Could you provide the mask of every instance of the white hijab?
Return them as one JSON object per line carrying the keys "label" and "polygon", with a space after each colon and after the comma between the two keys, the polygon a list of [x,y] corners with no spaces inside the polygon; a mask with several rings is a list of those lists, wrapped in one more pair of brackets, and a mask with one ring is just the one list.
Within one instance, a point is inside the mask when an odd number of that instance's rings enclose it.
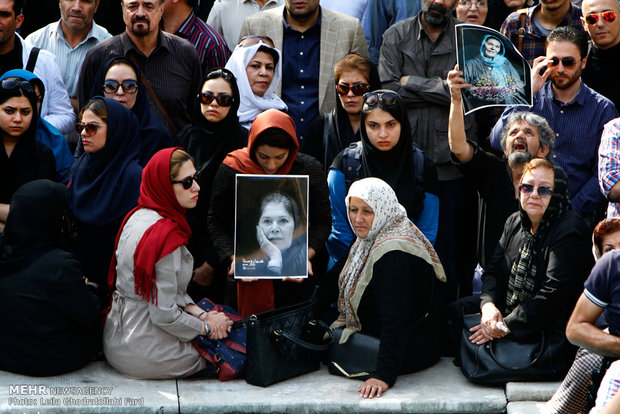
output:
{"label": "white hijab", "polygon": [[[266,110],[272,108],[285,111],[288,109],[286,104],[274,93],[281,79],[282,65],[282,57],[280,51],[267,45],[261,41],[259,43],[246,47],[237,45],[234,50],[225,67],[233,73],[236,77],[240,95],[240,105],[238,111],[239,122],[248,129],[256,116]],[[246,68],[261,46],[274,50],[277,54],[279,58],[275,67],[273,79],[265,94],[261,97],[254,94],[249,83],[246,71]]]}

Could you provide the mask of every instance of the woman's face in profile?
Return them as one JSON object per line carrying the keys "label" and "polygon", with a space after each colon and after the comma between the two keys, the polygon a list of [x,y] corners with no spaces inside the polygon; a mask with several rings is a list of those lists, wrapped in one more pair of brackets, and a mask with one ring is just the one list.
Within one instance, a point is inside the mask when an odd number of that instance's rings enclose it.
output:
{"label": "woman's face in profile", "polygon": [[495,57],[500,51],[501,49],[501,45],[500,41],[494,38],[488,38],[485,42],[483,46],[483,52],[484,56],[491,59]]}
{"label": "woman's face in profile", "polygon": [[[228,114],[230,110],[231,106],[222,106],[218,104],[217,99],[213,99],[209,104],[200,103],[202,115],[210,122],[215,123],[222,121]],[[232,96],[232,90],[230,84],[222,78],[216,78],[214,79],[210,79],[205,82],[202,88],[202,92],[206,92],[216,97],[220,95],[225,95]]]}
{"label": "woman's face in profile", "polygon": [[[356,85],[368,85],[368,80],[360,71],[355,70],[351,71],[344,71],[338,80],[339,89],[337,89],[339,98],[342,106],[348,114],[360,114],[362,109],[363,99],[363,93],[359,95],[356,95],[354,90],[361,87],[353,88]],[[348,93],[341,95],[339,90],[343,90],[348,89]],[[360,90],[361,91],[368,91],[367,87]]]}
{"label": "woman's face in profile", "polygon": [[33,111],[30,101],[24,96],[19,96],[15,97],[12,97],[0,105],[0,128],[3,135],[14,138],[18,138],[28,130],[32,121]]}
{"label": "woman's face in profile", "polygon": [[[81,132],[81,138],[85,153],[95,153],[102,149],[105,146],[107,137],[107,123],[89,109],[84,111],[81,122],[86,125],[90,124],[90,128],[84,128]],[[95,132],[91,134],[89,130],[95,129]]]}
{"label": "woman's face in profile", "polygon": [[274,75],[275,67],[273,56],[263,51],[258,51],[253,57],[246,67],[246,72],[251,89],[254,94],[258,96],[263,96],[271,84]]}
{"label": "woman's face in profile", "polygon": [[620,230],[615,232],[609,233],[603,237],[601,242],[602,248],[602,253],[604,254],[614,250],[620,249]]}
{"label": "woman's face in profile", "polygon": [[[178,202],[181,207],[190,209],[195,207],[198,201],[200,188],[197,182],[194,178],[196,170],[192,161],[188,160],[182,164],[177,174],[173,180],[178,182],[173,183],[173,189]],[[187,189],[185,184],[177,181],[183,181],[191,182],[191,186]]]}
{"label": "woman's face in profile", "polygon": [[281,250],[287,249],[291,245],[295,226],[294,219],[282,203],[274,201],[264,205],[259,221],[259,225],[266,237],[270,241]]}
{"label": "woman's face in profile", "polygon": [[[128,109],[132,109],[135,104],[137,97],[137,76],[132,67],[123,63],[111,66],[108,70],[105,77],[105,84],[109,84],[110,91],[106,91],[106,87],[104,85],[104,96],[116,100]],[[119,88],[114,92],[112,92],[112,88],[116,86]]]}
{"label": "woman's face in profile", "polygon": [[393,117],[390,113],[379,108],[377,108],[365,116],[365,127],[367,135],[372,145],[380,151],[388,151],[395,147],[400,139],[401,127],[401,123]]}

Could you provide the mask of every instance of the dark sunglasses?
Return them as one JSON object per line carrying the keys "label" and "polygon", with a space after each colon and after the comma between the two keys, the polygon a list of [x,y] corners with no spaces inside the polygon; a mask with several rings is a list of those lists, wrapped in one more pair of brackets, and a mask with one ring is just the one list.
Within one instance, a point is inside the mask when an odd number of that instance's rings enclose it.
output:
{"label": "dark sunglasses", "polygon": [[338,95],[345,96],[343,95],[348,95],[349,91],[352,91],[355,96],[363,96],[368,90],[370,86],[366,83],[361,82],[357,82],[351,85],[344,83],[338,83],[336,86]]}
{"label": "dark sunglasses", "polygon": [[535,189],[538,194],[541,198],[547,198],[551,196],[553,192],[552,188],[548,186],[540,186],[536,187],[530,184],[523,183],[519,185],[519,191],[525,195],[529,195],[533,193]]}
{"label": "dark sunglasses", "polygon": [[195,176],[185,178],[181,180],[172,180],[172,184],[182,184],[183,188],[187,190],[191,188],[193,184],[194,181],[198,182],[198,174],[194,175]]}
{"label": "dark sunglasses", "polygon": [[249,47],[255,45],[259,43],[263,43],[269,47],[274,48],[274,43],[271,38],[266,36],[250,35],[251,36],[246,36],[241,39],[239,46],[245,47]]}
{"label": "dark sunglasses", "polygon": [[84,129],[85,131],[87,136],[91,136],[97,133],[98,129],[101,128],[99,124],[92,122],[88,122],[90,123],[76,123],[75,125],[75,129],[78,134],[81,134]]}
{"label": "dark sunglasses", "polygon": [[208,105],[212,103],[213,100],[215,100],[219,106],[226,107],[231,107],[235,100],[234,96],[226,94],[218,95],[216,96],[211,93],[207,92],[202,92],[198,94],[199,101],[203,104]]}
{"label": "dark sunglasses", "polygon": [[29,81],[22,80],[15,78],[9,78],[2,80],[1,85],[2,89],[7,90],[13,90],[20,87],[23,91],[30,93],[35,93],[33,85]]}
{"label": "dark sunglasses", "polygon": [[380,103],[382,103],[388,106],[393,106],[398,104],[398,94],[391,91],[385,92],[369,92],[364,95],[363,110],[372,109]]}
{"label": "dark sunglasses", "polygon": [[576,58],[570,57],[564,57],[562,58],[552,57],[549,66],[554,67],[558,66],[560,62],[561,62],[564,67],[568,68],[572,68],[577,62]]}
{"label": "dark sunglasses", "polygon": [[125,93],[132,94],[136,93],[138,89],[138,85],[137,81],[133,80],[126,80],[121,83],[113,80],[105,80],[103,85],[103,89],[105,93],[112,94],[117,92],[120,86]]}
{"label": "dark sunglasses", "polygon": [[616,17],[616,13],[612,11],[604,11],[606,12],[588,14],[585,18],[586,22],[590,25],[594,25],[598,23],[599,19],[599,15],[601,16],[603,20],[609,23],[615,21]]}

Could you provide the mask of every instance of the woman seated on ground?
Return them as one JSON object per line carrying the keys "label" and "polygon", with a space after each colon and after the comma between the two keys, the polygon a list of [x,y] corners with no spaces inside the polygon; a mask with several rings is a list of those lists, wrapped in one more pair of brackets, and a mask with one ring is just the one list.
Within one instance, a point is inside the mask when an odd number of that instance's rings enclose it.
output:
{"label": "woman seated on ground", "polygon": [[86,277],[92,282],[98,285],[98,295],[103,304],[109,302],[107,287],[107,273],[113,253],[114,241],[123,217],[129,210],[135,206],[138,198],[142,168],[138,163],[139,149],[138,121],[131,111],[113,99],[99,97],[90,100],[81,111],[76,129],[81,135],[84,152],[75,162],[72,168],[68,186],[70,190],[69,215],[76,222],[77,239],[75,248],[78,258],[82,263]]}
{"label": "woman seated on ground", "polygon": [[347,148],[337,155],[329,171],[328,178],[333,223],[327,246],[330,257],[330,267],[344,257],[355,236],[349,224],[345,204],[345,196],[351,183],[361,178],[376,177],[386,181],[395,192],[399,202],[406,210],[408,216],[433,244],[436,238],[438,225],[439,203],[437,193],[437,178],[433,162],[414,146],[404,101],[394,92],[386,90],[378,90],[364,95],[361,117],[361,141]]}
{"label": "woman seated on ground", "polygon": [[273,41],[269,37],[255,36],[249,36],[242,39],[233,52],[225,67],[233,73],[237,80],[240,96],[240,104],[237,112],[241,125],[248,129],[257,115],[266,110],[272,108],[287,111],[287,105],[274,93],[281,79],[282,64],[280,51],[274,47]]}
{"label": "woman seated on ground", "polygon": [[344,327],[340,343],[346,342],[350,336],[359,332],[380,338],[380,344],[376,369],[358,390],[363,398],[381,397],[382,393],[395,383],[398,374],[414,372],[433,365],[440,357],[441,348],[431,338],[438,338],[444,326],[439,315],[441,291],[435,278],[445,282],[446,278],[436,253],[428,240],[407,217],[394,192],[384,181],[376,178],[365,178],[352,184],[346,198],[348,218],[357,238],[350,250],[347,261],[339,276],[338,319],[332,324],[332,328]]}
{"label": "woman seated on ground", "polygon": [[227,336],[232,324],[226,315],[217,311],[206,312],[197,306],[185,292],[192,274],[193,258],[185,246],[192,231],[184,217],[186,210],[196,206],[200,189],[195,178],[196,171],[190,156],[179,148],[169,148],[157,152],[145,167],[137,207],[127,213],[116,241],[115,256],[110,269],[110,280],[115,280],[112,305],[104,328],[103,343],[106,359],[117,371],[134,378],[157,379],[187,377],[206,368],[206,363],[191,341],[199,335],[207,335],[213,339],[221,339]]}
{"label": "woman seated on ground", "polygon": [[[477,345],[493,340],[499,340],[510,333],[517,340],[540,334],[543,329],[556,326],[553,332],[561,335],[567,347],[572,348],[564,336],[565,325],[593,265],[588,226],[572,208],[568,196],[566,174],[559,166],[555,166],[545,159],[537,158],[525,165],[519,188],[520,192],[520,209],[506,220],[503,234],[494,255],[482,277],[482,292],[479,298],[475,296],[462,299],[450,306],[462,306],[464,313],[481,312],[481,324],[472,327],[469,340]],[[567,350],[566,354],[571,359],[574,354]],[[565,363],[566,369],[571,364],[568,359]]]}
{"label": "woman seated on ground", "polygon": [[234,75],[226,69],[215,69],[207,74],[197,97],[199,105],[193,119],[193,124],[186,126],[175,139],[176,144],[184,148],[193,157],[198,173],[198,182],[204,196],[199,198],[197,206],[187,212],[186,218],[193,232],[187,246],[194,259],[195,268],[189,290],[190,295],[196,300],[207,297],[217,303],[223,303],[224,282],[228,267],[218,267],[218,260],[206,224],[206,219],[209,208],[211,189],[217,170],[228,153],[247,145],[247,130],[240,125],[237,113],[240,103],[240,95]]}
{"label": "woman seated on ground", "polygon": [[[247,147],[230,153],[220,167],[214,179],[208,221],[208,227],[216,248],[219,262],[229,264],[234,261],[235,195],[235,178],[237,174],[276,174],[309,175],[308,259],[316,266],[309,265],[309,273],[317,278],[321,275],[323,270],[319,260],[321,251],[328,236],[331,223],[328,189],[322,167],[316,159],[307,155],[298,153],[299,149],[294,123],[288,115],[276,109],[270,109],[257,116],[250,130]],[[263,280],[259,281],[240,281],[235,290],[234,283],[227,284],[227,301],[231,304],[235,303],[233,292],[237,292],[238,310],[244,317],[274,308],[297,303],[309,298],[315,283],[314,277],[306,279],[289,279],[282,281]],[[234,266],[230,267],[229,275],[233,274]]]}
{"label": "woman seated on ground", "polygon": [[[58,178],[62,182],[67,182],[69,170],[74,161],[65,137],[52,125],[42,117],[38,117],[36,140],[48,146],[53,152],[56,162],[56,169]],[[43,82],[35,75],[31,72],[21,69],[15,69],[7,72],[0,77],[0,81],[10,77],[27,81],[33,85],[37,99],[37,113],[40,113],[41,103],[45,94],[45,88]]]}
{"label": "woman seated on ground", "polygon": [[0,338],[0,369],[26,375],[41,376],[58,375],[80,368],[97,355],[101,345],[101,322],[99,301],[86,285],[79,262],[69,253],[61,249],[63,231],[68,200],[68,192],[66,186],[47,180],[36,180],[23,185],[14,194],[4,234],[0,238],[0,327],[5,334]]}
{"label": "woman seated on ground", "polygon": [[[161,149],[171,147],[174,143],[168,129],[157,116],[151,112],[148,100],[148,93],[141,79],[140,71],[131,60],[123,56],[119,56],[106,61],[99,70],[93,83],[89,97],[102,96],[116,100],[132,111],[137,118],[139,123],[140,150],[139,163],[143,168],[154,153]],[[83,147],[78,143],[77,156],[83,152]]]}
{"label": "woman seated on ground", "polygon": [[313,156],[323,163],[324,169],[328,171],[335,157],[352,143],[360,140],[360,130],[363,96],[366,92],[380,89],[381,85],[376,67],[372,62],[356,54],[348,54],[335,64],[334,70],[336,87],[336,92],[339,98],[336,102],[336,108],[327,114],[320,114],[311,124],[308,131],[306,141],[306,153]]}
{"label": "woman seated on ground", "polygon": [[9,213],[11,199],[16,190],[25,183],[42,178],[57,180],[56,167],[56,161],[52,151],[49,147],[35,139],[39,117],[37,109],[37,99],[32,83],[13,77],[0,80],[0,137],[2,144],[0,155],[0,234],[3,230]]}

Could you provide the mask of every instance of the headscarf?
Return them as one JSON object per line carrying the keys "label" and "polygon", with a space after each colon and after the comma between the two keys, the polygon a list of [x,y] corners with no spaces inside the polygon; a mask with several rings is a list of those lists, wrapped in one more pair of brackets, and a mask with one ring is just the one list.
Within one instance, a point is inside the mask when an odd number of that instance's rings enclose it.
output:
{"label": "headscarf", "polygon": [[109,60],[102,65],[96,75],[91,88],[89,99],[99,96],[104,96],[103,85],[108,71],[111,66],[116,63],[121,62],[130,66],[136,75],[138,85],[138,89],[135,103],[131,110],[138,119],[139,127],[140,147],[139,164],[144,167],[154,153],[161,149],[173,146],[173,139],[168,129],[155,114],[151,112],[148,101],[148,93],[141,79],[141,72],[134,62],[124,56],[117,56]]}
{"label": "headscarf", "polygon": [[[482,40],[480,47],[480,53],[479,58],[487,65],[495,67],[501,66],[506,62],[506,58],[504,57],[505,51],[505,47],[502,41],[497,36],[489,35],[485,35]],[[488,38],[492,38],[496,40],[500,43],[500,51],[493,57],[495,58],[490,59],[484,56],[484,45]]]}
{"label": "headscarf", "polygon": [[278,128],[283,130],[292,139],[293,147],[289,153],[287,160],[279,169],[276,174],[288,174],[299,151],[299,144],[296,135],[295,125],[290,116],[276,109],[269,109],[256,117],[249,132],[248,143],[247,147],[234,151],[228,154],[223,163],[243,174],[264,174],[264,169],[253,160],[251,155],[256,148],[254,148],[256,140],[261,133],[270,128]]}
{"label": "headscarf", "polygon": [[[506,299],[506,313],[512,312],[518,305],[534,296],[537,270],[537,257],[539,253],[539,242],[544,240],[550,230],[564,213],[572,209],[569,197],[566,174],[560,166],[554,164],[554,189],[548,206],[534,234],[531,233],[531,219],[519,204],[519,212],[521,219],[521,231],[524,236],[524,240],[512,265],[509,278]],[[541,166],[536,168],[545,168]]]}
{"label": "headscarf", "polygon": [[[372,111],[383,110],[390,113],[401,125],[400,137],[398,143],[391,149],[387,151],[382,151],[376,148],[370,141],[366,130],[365,121],[369,114],[362,111],[360,128],[362,140],[362,159],[359,178],[376,177],[385,181],[395,192],[399,201],[405,208],[409,218],[413,219],[421,210],[423,205],[416,197],[416,175],[413,163],[413,139],[405,105],[398,95],[396,106],[389,107],[378,104]],[[377,93],[394,91],[376,90]]]}
{"label": "headscarf", "polygon": [[[56,168],[61,180],[75,161],[69,149],[66,139],[56,128],[43,118],[39,117],[35,136],[36,140],[48,146],[53,151],[56,161]],[[33,73],[22,69],[16,69],[5,72],[0,78],[0,81],[12,77],[16,77],[32,83],[36,83],[40,89],[42,100],[45,94],[45,87],[42,81]]]}
{"label": "headscarf", "polygon": [[[156,275],[155,266],[158,261],[175,250],[180,246],[187,244],[191,234],[190,228],[185,218],[186,209],[179,204],[173,189],[170,177],[170,159],[175,149],[182,149],[177,147],[164,149],[157,152],[146,165],[142,173],[142,181],[140,187],[140,195],[137,206],[126,215],[117,234],[114,251],[117,250],[120,236],[126,223],[135,212],[143,208],[151,209],[158,213],[162,218],[148,228],[142,236],[134,252],[134,271],[135,293],[150,302],[157,303]],[[108,280],[110,291],[114,291],[114,286],[116,271],[116,255],[114,255],[109,269]]]}
{"label": "headscarf", "polygon": [[68,201],[68,190],[64,185],[48,180],[40,179],[25,184],[16,191],[12,198],[4,232],[0,237],[0,278],[20,270],[31,264],[48,251],[57,247],[61,239],[61,231]]}
{"label": "headscarf", "polygon": [[[348,209],[351,197],[356,197],[364,201],[373,209],[374,217],[370,230],[365,238],[357,238],[350,250],[349,256],[339,277],[339,295],[338,304],[339,316],[331,327],[345,326],[340,343],[346,342],[349,336],[355,332],[361,330],[361,323],[358,316],[357,311],[364,292],[373,277],[374,264],[385,254],[391,251],[402,251],[420,258],[433,267],[436,278],[445,282],[446,278],[443,268],[433,247],[423,234],[408,218],[403,208],[398,202],[395,192],[383,180],[376,178],[366,178],[352,183],[345,201]],[[410,268],[410,274],[414,275],[414,271]]]}
{"label": "headscarf", "polygon": [[[237,44],[225,67],[234,74],[238,82],[239,90],[241,97],[241,104],[238,110],[239,121],[243,124],[250,123],[255,119],[257,115],[266,110],[272,108],[287,111],[287,105],[274,93],[281,79],[282,63],[282,59],[280,51],[261,42],[256,44],[246,47]],[[275,67],[273,78],[268,88],[262,97],[254,94],[251,88],[246,71],[247,66],[259,49],[267,49],[277,54],[278,58]]]}
{"label": "headscarf", "polygon": [[97,152],[92,154],[85,152],[77,159],[72,168],[69,186],[70,190],[70,199],[69,208],[74,218],[81,222],[90,224],[105,225],[121,218],[135,205],[138,198],[142,168],[138,163],[139,151],[138,120],[132,112],[113,99],[97,97],[104,100],[108,112],[107,133],[105,146]]}

